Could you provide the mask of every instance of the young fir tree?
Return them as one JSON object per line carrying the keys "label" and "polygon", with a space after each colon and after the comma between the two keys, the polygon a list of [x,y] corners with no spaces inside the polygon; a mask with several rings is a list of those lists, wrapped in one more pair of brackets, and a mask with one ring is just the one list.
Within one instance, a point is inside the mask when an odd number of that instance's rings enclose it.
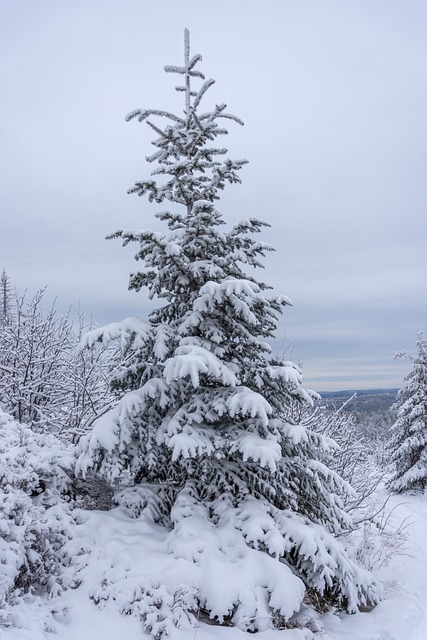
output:
{"label": "young fir tree", "polygon": [[[123,393],[120,403],[97,421],[91,434],[81,440],[78,467],[82,474],[93,469],[119,481],[125,471],[133,486],[118,493],[118,501],[131,517],[145,516],[170,529],[167,548],[172,559],[195,563],[201,570],[190,584],[185,608],[206,610],[211,618],[230,621],[244,630],[260,630],[288,619],[299,610],[306,592],[352,610],[378,601],[380,590],[371,577],[351,562],[334,536],[350,524],[340,498],[350,488],[322,462],[332,442],[292,420],[294,403],[311,403],[314,394],[301,389],[302,373],[294,364],[273,359],[266,339],[273,338],[281,310],[290,303],[287,297],[266,295],[267,286],[244,271],[249,267],[261,267],[261,259],[272,247],[252,237],[266,224],[257,219],[245,219],[229,231],[222,230],[223,218],[214,205],[226,183],[240,183],[238,172],[247,161],[224,158],[227,151],[216,142],[225,133],[224,119],[243,124],[220,103],[211,111],[201,111],[201,102],[212,83],[197,68],[201,55],[190,57],[189,34],[186,30],[184,66],[165,66],[166,72],[179,74],[184,82],[175,88],[184,96],[184,115],[153,109],[132,111],[127,118],[146,122],[156,134],[155,153],[146,159],[156,166],[149,179],[137,183],[129,192],[148,196],[148,201],[171,206],[156,215],[168,228],[166,232],[120,230],[109,236],[138,244],[136,258],[143,267],[130,277],[130,288],[137,291],[144,287],[161,303],[145,322],[134,317],[89,333],[85,342],[89,347],[97,341],[120,340],[127,361],[111,383]],[[146,628],[161,635],[162,629],[155,631],[145,607]],[[151,118],[162,118],[167,122],[163,127]],[[235,562],[232,578],[226,567]],[[200,89],[193,88],[196,80],[202,80]],[[175,589],[169,576],[167,590]]]}
{"label": "young fir tree", "polygon": [[427,341],[421,332],[417,340],[417,355],[413,357],[403,352],[398,353],[396,357],[405,357],[413,361],[413,368],[405,378],[403,387],[399,390],[396,403],[392,407],[398,411],[396,421],[392,428],[392,437],[389,447],[393,468],[392,475],[389,485],[392,490],[398,492],[403,492],[411,490],[424,490],[427,485]]}

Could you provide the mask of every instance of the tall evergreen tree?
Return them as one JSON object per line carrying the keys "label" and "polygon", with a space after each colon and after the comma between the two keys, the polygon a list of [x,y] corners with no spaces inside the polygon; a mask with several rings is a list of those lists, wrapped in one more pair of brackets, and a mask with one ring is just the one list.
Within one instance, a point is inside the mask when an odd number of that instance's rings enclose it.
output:
{"label": "tall evergreen tree", "polygon": [[[300,608],[305,588],[330,601],[354,611],[359,604],[376,603],[380,591],[370,577],[351,562],[333,536],[350,524],[340,497],[350,488],[322,462],[331,442],[294,421],[294,403],[311,403],[314,394],[303,389],[301,371],[294,363],[276,361],[266,340],[274,336],[281,310],[291,302],[285,296],[267,296],[267,286],[244,271],[249,267],[262,267],[261,260],[272,247],[252,237],[267,224],[257,219],[247,218],[228,231],[222,230],[223,218],[214,205],[226,183],[240,183],[239,171],[247,161],[224,158],[227,152],[216,140],[227,133],[222,121],[242,122],[221,104],[210,111],[200,111],[202,100],[212,84],[197,68],[201,55],[190,56],[189,35],[186,29],[184,66],[165,66],[166,72],[180,75],[184,82],[175,88],[185,96],[183,116],[156,109],[136,109],[126,117],[146,122],[156,134],[155,153],[146,159],[156,165],[149,179],[137,182],[130,192],[148,196],[148,201],[172,206],[156,215],[168,228],[166,232],[118,230],[109,237],[139,244],[136,258],[143,267],[130,276],[130,288],[137,291],[147,286],[150,296],[164,302],[144,321],[133,317],[89,333],[84,343],[90,347],[97,341],[119,340],[127,359],[111,384],[123,394],[120,403],[97,421],[91,434],[81,439],[78,469],[84,473],[94,468],[112,479],[120,479],[124,471],[134,486],[118,493],[118,500],[130,515],[147,517],[171,529],[167,549],[172,556],[203,566],[210,554],[222,562],[236,562],[247,553],[258,555],[263,569],[251,555],[244,572],[237,571],[227,597],[213,572],[205,571],[199,583],[192,585],[193,600],[186,608],[201,607],[220,622],[227,616],[235,624],[247,630],[265,629],[281,619],[288,619]],[[197,79],[203,81],[198,91],[192,86]],[[167,120],[163,128],[154,118]]]}
{"label": "tall evergreen tree", "polygon": [[411,356],[404,352],[397,353],[397,357],[405,357],[413,361],[413,367],[404,380],[404,384],[398,393],[397,400],[393,408],[397,410],[397,418],[392,428],[392,437],[389,447],[392,464],[392,475],[389,485],[393,491],[400,492],[419,489],[424,490],[427,486],[427,341],[420,332],[417,339],[417,353],[415,357]]}

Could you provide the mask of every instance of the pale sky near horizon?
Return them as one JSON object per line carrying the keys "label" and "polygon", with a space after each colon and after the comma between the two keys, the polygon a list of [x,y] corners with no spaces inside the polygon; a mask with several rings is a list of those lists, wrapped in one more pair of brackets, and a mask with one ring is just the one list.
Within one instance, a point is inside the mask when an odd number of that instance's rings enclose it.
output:
{"label": "pale sky near horizon", "polygon": [[78,303],[101,324],[133,315],[146,315],[153,304],[142,295],[127,291],[128,274],[134,269],[133,248],[122,249],[119,241],[106,241],[104,236],[118,228],[161,228],[146,200],[125,193],[138,179],[147,177],[151,167],[143,159],[151,152],[149,128],[134,121],[126,123],[123,117],[135,107],[150,107],[179,111],[182,107],[173,76],[164,73],[163,65],[182,63],[184,26],[190,28],[192,53],[203,54],[202,71],[217,82],[206,98],[205,107],[226,101],[229,111],[244,119],[245,127],[230,124],[226,145],[232,158],[248,158],[249,164],[241,171],[242,185],[229,186],[217,206],[230,224],[252,215],[272,224],[262,237],[276,247],[260,277],[294,302],[281,321],[274,349],[303,364],[306,385],[316,390],[400,387],[409,363],[392,361],[394,353],[402,348],[414,353],[417,331],[427,331],[427,3],[423,0],[273,0],[219,0],[215,3],[131,0],[0,0],[0,151],[1,191],[0,268],[5,268],[14,287],[31,292],[44,285],[62,310]]}

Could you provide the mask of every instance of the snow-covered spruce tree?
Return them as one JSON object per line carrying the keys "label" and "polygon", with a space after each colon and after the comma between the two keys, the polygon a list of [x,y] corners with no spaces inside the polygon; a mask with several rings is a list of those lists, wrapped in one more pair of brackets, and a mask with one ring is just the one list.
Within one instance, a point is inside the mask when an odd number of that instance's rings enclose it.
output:
{"label": "snow-covered spruce tree", "polygon": [[394,491],[401,492],[412,490],[424,490],[427,486],[427,341],[420,332],[417,339],[417,353],[415,357],[401,351],[395,356],[408,358],[413,361],[413,367],[404,380],[404,384],[398,393],[397,400],[393,408],[397,410],[397,418],[392,428],[392,438],[389,444],[389,448],[392,465],[392,476],[389,483],[390,488]]}
{"label": "snow-covered spruce tree", "polygon": [[[251,237],[266,224],[257,219],[246,219],[228,231],[222,230],[223,218],[214,205],[226,183],[240,183],[238,172],[246,162],[223,159],[227,151],[215,142],[227,132],[221,124],[224,119],[243,124],[220,103],[211,111],[201,111],[201,102],[214,80],[206,80],[197,68],[201,55],[190,57],[189,34],[185,32],[185,65],[164,67],[167,72],[179,74],[184,83],[176,88],[184,97],[184,115],[153,109],[131,111],[126,120],[146,121],[156,134],[155,153],[146,159],[157,164],[149,179],[137,183],[129,192],[148,196],[148,201],[171,206],[156,216],[169,227],[166,233],[143,230],[136,232],[120,230],[109,236],[137,243],[141,270],[131,275],[130,288],[137,291],[144,287],[164,304],[153,311],[146,322],[134,317],[89,333],[84,341],[89,347],[97,341],[119,340],[127,360],[111,384],[123,394],[118,405],[96,421],[92,433],[81,439],[78,469],[83,473],[95,469],[117,481],[126,470],[134,485],[119,492],[116,500],[131,517],[148,518],[169,530],[165,547],[178,576],[186,575],[182,565],[190,563],[192,573],[184,587],[169,569],[156,568],[157,585],[139,582],[138,598],[133,590],[126,611],[139,609],[145,628],[158,638],[168,629],[168,617],[176,624],[181,624],[176,605],[160,606],[166,595],[190,616],[197,608],[221,623],[225,621],[247,630],[260,630],[289,621],[300,610],[306,595],[352,610],[378,602],[380,590],[370,575],[351,562],[334,536],[350,524],[339,497],[350,488],[321,461],[332,442],[291,420],[293,402],[311,403],[314,394],[301,389],[302,373],[293,363],[275,361],[265,340],[274,336],[280,312],[290,301],[282,296],[266,296],[268,287],[243,271],[261,265],[261,259],[272,247]],[[162,128],[152,117],[164,118],[167,124]],[[109,596],[97,591],[94,596],[97,601]],[[197,91],[192,83],[199,79],[203,82]]]}

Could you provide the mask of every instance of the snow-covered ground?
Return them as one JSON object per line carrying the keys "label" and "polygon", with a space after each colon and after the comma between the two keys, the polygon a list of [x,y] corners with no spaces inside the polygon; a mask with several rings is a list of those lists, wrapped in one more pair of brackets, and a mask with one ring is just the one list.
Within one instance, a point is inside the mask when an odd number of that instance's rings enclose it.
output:
{"label": "snow-covered ground", "polygon": [[[116,605],[108,601],[102,610],[96,607],[88,596],[106,569],[106,558],[110,565],[130,567],[134,571],[153,572],[162,560],[156,556],[158,537],[148,546],[150,534],[155,534],[154,529],[141,536],[129,525],[117,510],[112,512],[95,512],[91,514],[86,526],[89,533],[96,540],[89,565],[84,570],[84,580],[79,588],[65,593],[58,605],[67,606],[67,611],[57,619],[56,635],[42,631],[41,615],[36,607],[21,612],[27,619],[27,629],[6,630],[0,637],[6,640],[138,640],[144,635],[140,624],[135,616],[119,614]],[[391,518],[394,528],[405,522],[407,539],[405,544],[377,574],[384,584],[385,600],[371,611],[354,615],[338,615],[328,614],[323,617],[324,629],[313,635],[320,640],[427,640],[427,501],[426,496],[392,496],[389,506],[393,510]],[[250,635],[232,628],[218,627],[201,623],[197,629],[175,630],[169,637],[173,640],[246,640]],[[261,632],[256,635],[259,640],[303,640],[313,637],[312,632],[297,630]]]}
{"label": "snow-covered ground", "polygon": [[391,506],[398,505],[393,513],[393,523],[397,526],[403,522],[407,536],[405,548],[392,558],[387,566],[383,567],[377,574],[384,584],[384,601],[369,613],[363,613],[353,616],[344,616],[340,618],[331,615],[325,619],[325,640],[427,640],[427,496],[416,496],[406,495],[391,497]]}

